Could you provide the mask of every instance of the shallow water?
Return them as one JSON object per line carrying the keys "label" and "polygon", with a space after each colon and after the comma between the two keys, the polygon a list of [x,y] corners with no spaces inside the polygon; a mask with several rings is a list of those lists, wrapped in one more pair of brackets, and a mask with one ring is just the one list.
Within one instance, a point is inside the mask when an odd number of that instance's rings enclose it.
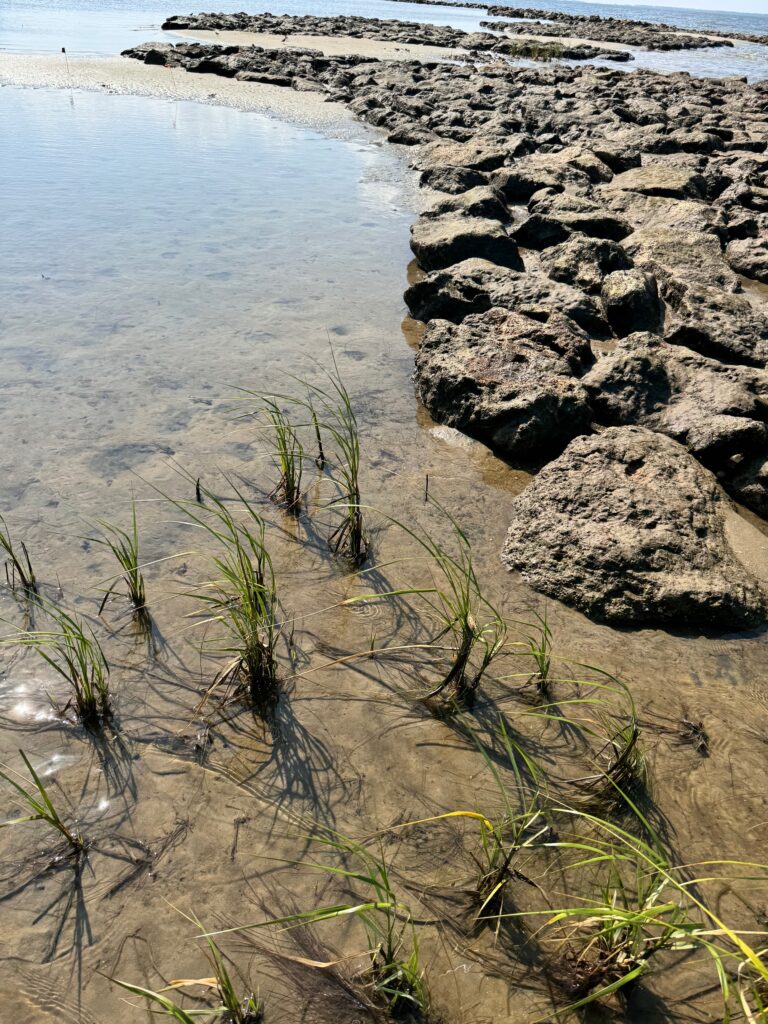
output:
{"label": "shallow water", "polygon": [[[0,759],[18,766],[19,746],[44,773],[54,799],[94,842],[79,891],[62,863],[46,869],[48,839],[38,822],[0,832],[0,890],[5,927],[0,935],[0,1004],[11,1021],[127,1024],[144,1018],[105,978],[153,984],[209,974],[192,929],[168,904],[195,912],[209,926],[241,923],[324,900],[318,873],[269,860],[300,857],[307,821],[324,821],[359,837],[398,821],[463,807],[495,807],[499,795],[470,737],[420,710],[410,697],[429,676],[428,665],[373,659],[330,666],[343,656],[396,644],[424,644],[435,628],[423,604],[339,603],[350,595],[431,581],[418,549],[387,515],[451,539],[446,520],[424,503],[425,486],[467,528],[486,593],[512,621],[546,611],[559,654],[619,673],[635,694],[659,812],[681,861],[728,855],[763,859],[768,692],[765,634],[709,639],[649,630],[615,632],[535,595],[498,562],[511,499],[529,480],[474,443],[432,423],[414,399],[410,376],[418,326],[402,318],[414,184],[399,157],[339,108],[293,110],[282,119],[217,106],[84,91],[2,88],[0,92],[0,137],[10,141],[0,162],[0,355],[2,363],[0,506],[14,534],[26,540],[46,594],[87,615],[108,651],[117,706],[117,736],[98,742],[65,723],[50,706],[66,702],[66,690],[34,653],[0,648]],[[293,661],[279,648],[285,691],[270,729],[243,713],[205,728],[195,706],[221,664],[208,643],[218,631],[191,618],[193,587],[211,577],[210,548],[159,493],[191,500],[197,476],[217,494],[231,491],[223,473],[247,489],[263,510],[295,647]],[[363,501],[383,511],[369,514],[382,576],[351,580],[327,553],[329,483],[308,464],[305,478],[315,515],[292,520],[265,500],[276,479],[262,435],[235,389],[293,389],[292,374],[321,381],[330,341],[358,411],[363,442]],[[438,1006],[450,1020],[529,1022],[551,1011],[548,989],[532,971],[506,964],[500,978],[426,925],[422,942]],[[155,658],[132,633],[125,601],[117,596],[96,616],[115,567],[89,538],[100,515],[125,524],[133,494],[138,500],[150,608],[162,638]],[[360,1019],[335,992],[301,1017],[317,976],[299,975],[239,942],[227,947],[267,1003],[269,1021]],[[486,736],[501,709],[547,765],[557,756],[576,778],[578,757],[555,728],[536,722],[523,686],[533,666],[526,658],[512,663],[515,679],[488,689],[476,725]],[[417,832],[413,841],[387,845],[417,889],[430,882],[463,884],[472,869],[456,836]],[[689,964],[648,984],[668,1006],[645,1003],[619,1018],[649,1024],[712,1011]],[[760,572],[768,559],[766,537],[745,516],[732,532]],[[765,894],[756,888],[744,907],[724,891],[719,908],[753,928]],[[679,738],[682,717],[704,722],[712,754],[704,759]],[[328,942],[351,954],[365,946],[360,935],[329,926]],[[0,616],[21,624],[24,610],[4,592]],[[4,797],[2,818],[20,810]]]}

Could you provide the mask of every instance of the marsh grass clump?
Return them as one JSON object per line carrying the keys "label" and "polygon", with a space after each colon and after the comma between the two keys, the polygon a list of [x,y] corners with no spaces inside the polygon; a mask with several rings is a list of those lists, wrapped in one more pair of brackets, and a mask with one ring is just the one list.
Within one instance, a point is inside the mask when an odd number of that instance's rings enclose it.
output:
{"label": "marsh grass clump", "polygon": [[446,696],[457,706],[471,706],[480,682],[494,660],[504,649],[507,631],[503,617],[484,595],[474,568],[470,541],[455,519],[436,502],[429,499],[450,524],[454,551],[424,530],[409,526],[395,519],[390,520],[415,541],[425,554],[433,576],[433,586],[403,588],[383,594],[364,594],[345,600],[344,605],[391,596],[419,596],[427,605],[439,624],[438,632],[427,646],[431,650],[443,650],[447,664],[440,680],[421,700],[430,702],[439,696]]}
{"label": "marsh grass clump", "polygon": [[326,827],[307,838],[341,858],[341,865],[312,863],[310,867],[346,881],[355,889],[351,900],[232,929],[238,931],[274,926],[291,927],[354,918],[362,924],[366,937],[368,967],[356,980],[375,1006],[382,1008],[395,1020],[417,1022],[429,1019],[430,1000],[422,965],[417,931],[411,908],[398,897],[380,837],[375,849]]}
{"label": "marsh grass clump", "polygon": [[[669,860],[660,837],[639,809],[626,798],[642,825],[642,839],[608,820],[584,811],[561,807],[556,812],[573,824],[569,835],[545,844],[569,857],[564,874],[578,876],[580,895],[565,905],[538,912],[547,919],[539,933],[546,943],[549,938],[554,948],[553,973],[572,1002],[560,1012],[572,1011],[615,993],[625,1001],[663,952],[703,952],[712,960],[722,997],[725,1020],[731,1019],[731,1011],[737,1004],[747,1021],[761,1021],[760,989],[768,980],[765,950],[751,948],[746,939],[749,935],[730,928],[709,905],[699,891],[702,885],[714,882],[731,884],[738,879],[768,882],[768,865],[714,860],[698,865],[675,865]],[[592,897],[583,896],[590,869],[596,873]],[[696,866],[705,868],[704,877],[695,877],[693,870]]]}
{"label": "marsh grass clump", "polygon": [[266,544],[266,524],[251,502],[235,487],[237,517],[224,502],[207,489],[203,489],[206,512],[188,503],[174,503],[191,517],[193,523],[217,541],[220,551],[213,559],[217,577],[206,583],[195,596],[206,608],[205,624],[218,623],[224,628],[225,637],[217,646],[229,659],[203,698],[203,704],[215,688],[224,687],[224,700],[246,697],[255,708],[265,711],[275,699],[279,683],[276,650],[281,631],[276,575]]}
{"label": "marsh grass clump", "polygon": [[89,728],[102,726],[112,715],[108,663],[99,642],[88,626],[78,617],[53,604],[44,604],[44,608],[53,626],[48,630],[26,630],[3,642],[32,648],[67,683],[71,694],[62,712],[72,707],[80,721]]}
{"label": "marsh grass clump", "polygon": [[[212,935],[208,934],[199,919],[193,914],[189,915],[182,913],[183,917],[195,924],[205,938],[207,946],[206,955],[212,973],[211,977],[196,979],[185,978],[171,981],[169,985],[158,992],[113,978],[113,982],[126,990],[142,997],[159,1008],[159,1012],[185,1024],[190,1024],[201,1016],[213,1016],[230,1024],[260,1024],[264,1019],[264,1010],[258,995],[253,992],[240,996],[227,966],[227,959]],[[205,1010],[185,1010],[164,993],[169,991],[185,989],[199,987],[216,991],[221,1005]]]}
{"label": "marsh grass clump", "polygon": [[102,531],[102,536],[89,538],[91,542],[106,548],[113,554],[121,569],[121,574],[111,585],[105,593],[99,611],[100,615],[119,581],[124,581],[136,620],[148,621],[149,615],[146,605],[145,583],[140,561],[139,542],[136,506],[135,500],[132,504],[132,514],[130,530],[125,530],[102,519],[96,520]]}
{"label": "marsh grass clump", "polygon": [[278,482],[270,493],[268,498],[294,514],[299,512],[302,502],[301,486],[305,454],[303,445],[296,430],[277,402],[270,398],[263,398],[272,430],[273,448],[272,458],[279,474]]}
{"label": "marsh grass clump", "polygon": [[24,751],[19,752],[33,784],[33,790],[22,784],[23,776],[5,764],[0,771],[0,778],[15,790],[31,813],[6,821],[0,822],[0,829],[33,821],[43,821],[53,830],[63,837],[74,851],[78,854],[84,850],[85,842],[81,834],[67,826],[58,813],[42,781],[30,762]]}
{"label": "marsh grass clump", "polygon": [[12,540],[11,535],[4,518],[0,516],[0,548],[4,551],[7,558],[5,565],[6,580],[10,589],[15,593],[20,589],[27,597],[36,596],[38,592],[38,585],[25,542],[21,541],[17,544]]}
{"label": "marsh grass clump", "polygon": [[333,446],[331,473],[339,493],[329,507],[341,513],[341,522],[331,530],[328,539],[329,546],[334,553],[346,558],[355,565],[362,565],[368,555],[370,543],[364,522],[360,488],[361,452],[359,427],[351,397],[342,380],[334,357],[334,373],[328,373],[329,385],[325,388],[315,385],[309,386],[310,394],[309,407],[318,443],[318,464],[326,465],[326,457],[322,437],[329,437]]}

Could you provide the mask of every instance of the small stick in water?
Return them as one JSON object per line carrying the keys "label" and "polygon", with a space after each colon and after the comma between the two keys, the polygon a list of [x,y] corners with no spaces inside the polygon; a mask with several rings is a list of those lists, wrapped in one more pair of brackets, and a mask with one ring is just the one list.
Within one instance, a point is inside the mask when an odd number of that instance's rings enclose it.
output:
{"label": "small stick in water", "polygon": [[70,86],[70,94],[71,92],[70,101],[72,106],[74,106],[74,102],[73,83],[70,66],[69,65],[67,52],[65,47],[61,47],[61,51],[65,58],[65,62]]}
{"label": "small stick in water", "polygon": [[424,503],[428,502],[429,498],[429,476],[427,473],[425,476],[425,484]]}
{"label": "small stick in water", "polygon": [[196,481],[195,489],[196,499],[197,504],[203,504],[200,478],[198,477]]}

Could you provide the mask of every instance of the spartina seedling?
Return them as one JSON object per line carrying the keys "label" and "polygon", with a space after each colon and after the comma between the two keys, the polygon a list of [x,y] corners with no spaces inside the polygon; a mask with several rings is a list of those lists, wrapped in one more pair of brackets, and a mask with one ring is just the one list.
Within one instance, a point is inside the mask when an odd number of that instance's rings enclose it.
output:
{"label": "spartina seedling", "polygon": [[[110,979],[123,988],[146,999],[150,1003],[159,1008],[159,1012],[185,1024],[203,1016],[213,1016],[230,1024],[261,1024],[264,1018],[263,1007],[257,994],[251,992],[240,996],[227,966],[227,959],[213,937],[207,933],[199,920],[193,915],[181,914],[197,926],[204,935],[207,945],[206,957],[211,969],[211,976],[199,979],[191,978],[172,980],[169,985],[157,992],[116,979]],[[169,991],[191,989],[201,987],[217,993],[219,1005],[208,1010],[185,1010],[164,993]]]}
{"label": "spartina seedling", "polygon": [[329,507],[341,513],[341,521],[329,534],[328,543],[334,553],[349,559],[354,565],[362,565],[368,553],[369,541],[364,522],[360,487],[361,453],[359,426],[351,398],[341,378],[333,356],[334,372],[328,374],[329,384],[326,388],[315,385],[309,385],[311,397],[308,403],[318,442],[318,464],[325,464],[326,458],[322,439],[323,435],[330,440],[333,450],[330,462],[332,478],[338,489],[338,494]]}
{"label": "spartina seedling", "polygon": [[532,678],[539,696],[547,701],[551,696],[550,676],[552,661],[552,633],[548,623],[546,613],[542,616],[537,613],[535,615],[536,622],[526,638],[528,653],[533,660],[535,668]]}
{"label": "spartina seedling", "polygon": [[[577,873],[583,891],[585,871],[597,871],[594,897],[577,897],[572,903],[538,912],[546,920],[538,935],[545,940],[551,935],[562,985],[572,1002],[560,1012],[572,1011],[615,993],[625,999],[663,951],[702,952],[712,959],[716,984],[720,985],[726,1022],[736,1004],[748,1022],[761,1020],[760,989],[768,980],[768,966],[762,949],[755,949],[746,941],[753,933],[742,933],[728,926],[699,893],[702,886],[712,883],[731,885],[738,880],[768,883],[768,865],[733,861],[712,860],[696,865],[674,865],[668,858],[660,837],[627,795],[625,800],[641,822],[644,838],[639,838],[616,824],[583,811],[562,807],[554,809],[557,814],[570,820],[574,830],[546,845],[569,856],[564,873]],[[704,868],[703,877],[695,877],[693,868]],[[760,932],[763,943],[768,936]]]}
{"label": "spartina seedling", "polygon": [[215,646],[227,657],[227,664],[217,675],[204,700],[217,688],[224,688],[224,699],[247,697],[255,708],[264,710],[273,702],[278,686],[277,646],[281,632],[276,574],[266,545],[265,522],[251,502],[235,487],[237,502],[234,512],[218,497],[204,488],[205,511],[195,504],[173,502],[187,513],[194,523],[217,541],[220,551],[213,559],[216,578],[204,584],[195,596],[206,608],[203,624],[217,623],[223,628],[224,636]]}
{"label": "spartina seedling", "polygon": [[300,509],[302,501],[302,492],[301,488],[304,457],[304,449],[296,430],[277,402],[269,398],[264,398],[267,415],[270,423],[272,436],[272,458],[279,475],[277,483],[269,495],[270,499],[292,513],[297,513]]}
{"label": "spartina seedling", "polygon": [[79,853],[84,847],[84,840],[80,833],[66,825],[57,811],[42,781],[23,750],[19,751],[32,783],[32,787],[27,789],[23,775],[6,765],[0,767],[0,779],[10,786],[22,800],[29,813],[13,819],[0,822],[0,829],[34,821],[43,821],[53,830],[62,836],[70,845],[74,851]]}
{"label": "spartina seedling", "polygon": [[429,995],[421,962],[418,936],[411,908],[398,897],[392,876],[380,839],[375,840],[375,849],[329,828],[322,828],[309,839],[341,858],[341,865],[311,862],[308,866],[347,882],[354,891],[350,900],[229,930],[238,931],[271,926],[291,927],[354,918],[361,922],[365,932],[367,968],[358,980],[375,1004],[385,1009],[393,1018],[417,1021],[427,1019],[429,1014]]}
{"label": "spartina seedling", "polygon": [[429,701],[443,694],[458,706],[471,706],[482,678],[505,646],[507,631],[503,617],[484,595],[474,568],[471,544],[466,534],[453,517],[434,500],[430,500],[452,528],[453,551],[423,529],[409,526],[396,519],[390,520],[415,541],[424,553],[433,576],[433,586],[405,587],[387,594],[366,594],[347,599],[342,603],[349,604],[390,596],[417,596],[425,602],[437,621],[438,631],[427,646],[432,652],[442,652],[441,663],[445,666],[438,683],[421,699]]}
{"label": "spartina seedling", "polygon": [[98,727],[111,717],[112,711],[109,682],[109,665],[98,641],[89,627],[74,613],[70,613],[56,605],[47,603],[42,606],[51,621],[50,630],[25,630],[2,642],[33,649],[68,685],[70,696],[62,711],[73,708],[79,720],[87,727]]}
{"label": "spartina seedling", "polygon": [[103,532],[101,536],[89,538],[91,542],[106,548],[111,552],[120,566],[121,572],[105,593],[99,611],[100,615],[117,585],[122,581],[125,584],[135,617],[139,620],[148,620],[145,584],[140,558],[136,505],[134,500],[132,504],[131,524],[128,531],[101,518],[96,521]]}
{"label": "spartina seedling", "polygon": [[37,595],[38,585],[25,542],[14,543],[4,518],[0,516],[0,547],[6,556],[5,567],[6,580],[11,590],[15,593],[20,589],[26,597]]}

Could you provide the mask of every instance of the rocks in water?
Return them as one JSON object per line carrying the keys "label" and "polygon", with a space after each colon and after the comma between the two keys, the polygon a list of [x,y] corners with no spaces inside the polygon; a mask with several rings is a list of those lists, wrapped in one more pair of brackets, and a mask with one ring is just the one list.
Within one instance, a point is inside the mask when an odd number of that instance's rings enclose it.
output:
{"label": "rocks in water", "polygon": [[748,238],[731,241],[726,248],[726,259],[732,270],[746,277],[768,284],[768,237],[759,238]]}
{"label": "rocks in water", "polygon": [[411,248],[421,267],[427,270],[440,269],[473,257],[481,258],[511,269],[523,270],[516,242],[511,238],[497,220],[448,214],[440,217],[423,217],[412,227]]}
{"label": "rocks in water", "polygon": [[607,320],[615,334],[620,337],[639,331],[658,333],[662,332],[664,321],[664,308],[660,298],[656,279],[652,275],[637,269],[615,271],[604,278],[601,291],[601,301]]}
{"label": "rocks in water", "polygon": [[547,249],[542,253],[541,260],[542,267],[553,280],[575,286],[589,292],[600,292],[604,276],[616,271],[629,270],[632,266],[632,262],[622,247],[617,243],[604,239],[594,239],[581,233],[575,233],[564,242]]}
{"label": "rocks in water", "polygon": [[744,476],[745,468],[756,458],[768,459],[768,371],[749,367],[726,365],[678,346],[671,345],[650,334],[633,334],[621,341],[613,352],[601,358],[582,380],[589,394],[596,421],[606,425],[641,425],[668,435],[682,444],[706,466],[718,475],[727,490],[759,512],[768,504],[768,491],[762,491],[755,481],[751,482],[751,496],[744,496],[742,486],[734,484]]}
{"label": "rocks in water", "polygon": [[515,272],[481,259],[471,259],[432,273],[409,287],[405,294],[405,300],[413,318],[426,322],[435,319],[447,319],[458,323],[470,314],[484,312],[494,307],[501,307],[522,313],[529,317],[544,322],[555,312],[563,314],[594,335],[602,338],[610,333],[596,301],[577,289],[550,280],[542,274]]}
{"label": "rocks in water", "polygon": [[471,314],[459,325],[438,319],[429,323],[416,358],[416,385],[419,396],[434,419],[478,437],[504,453],[526,461],[539,462],[544,455],[561,450],[570,439],[588,428],[591,415],[586,393],[577,378],[590,366],[593,358],[587,336],[568,319],[554,314],[543,324],[511,311],[494,308],[483,314]]}
{"label": "rocks in water", "polygon": [[766,602],[761,588],[732,551],[725,534],[728,502],[713,475],[673,439],[640,427],[619,427],[573,440],[560,457],[545,467],[521,495],[513,500],[511,521],[503,554],[506,567],[519,571],[532,588],[579,609],[595,619],[616,625],[665,625],[691,630],[702,628],[720,632],[751,627],[765,620]]}

